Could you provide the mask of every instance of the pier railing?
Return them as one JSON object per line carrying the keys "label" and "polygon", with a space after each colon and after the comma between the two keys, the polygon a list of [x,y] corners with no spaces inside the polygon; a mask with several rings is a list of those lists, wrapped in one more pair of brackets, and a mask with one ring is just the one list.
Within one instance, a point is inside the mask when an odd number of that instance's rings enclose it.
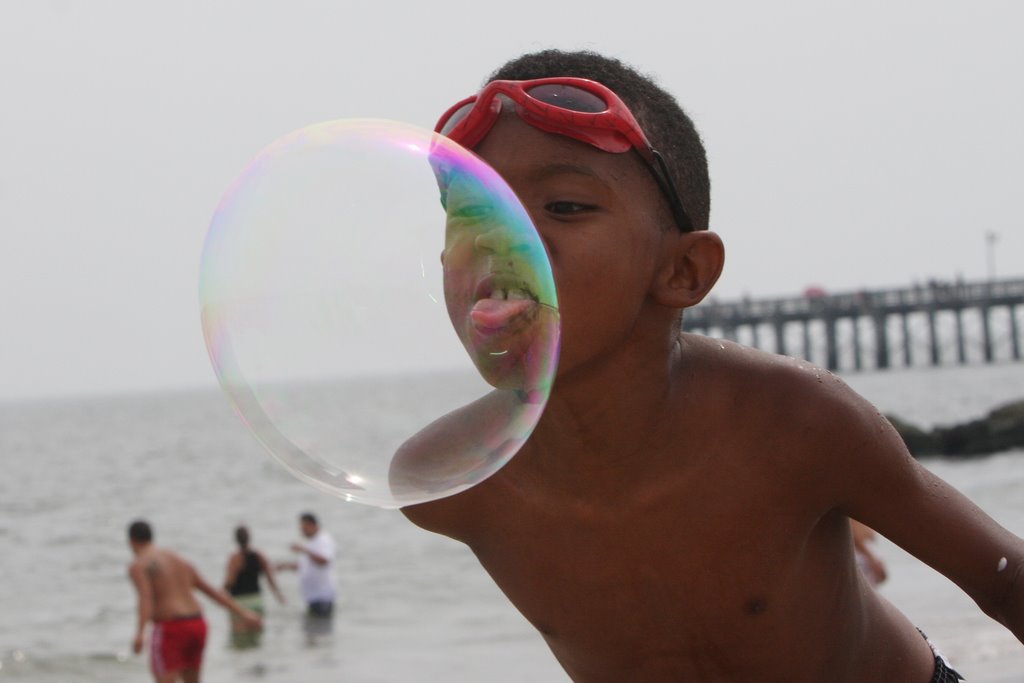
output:
{"label": "pier railing", "polygon": [[809,290],[802,296],[756,300],[748,298],[724,302],[711,299],[684,313],[684,329],[727,338],[786,355],[798,355],[833,370],[884,369],[898,365],[990,362],[1021,359],[1020,308],[1024,303],[1024,278],[975,282],[933,282],[906,287],[827,294],[820,290]]}

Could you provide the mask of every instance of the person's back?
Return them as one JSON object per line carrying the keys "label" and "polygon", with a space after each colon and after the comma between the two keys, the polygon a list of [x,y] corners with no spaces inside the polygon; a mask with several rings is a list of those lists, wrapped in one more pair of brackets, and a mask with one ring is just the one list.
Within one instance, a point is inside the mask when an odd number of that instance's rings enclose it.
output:
{"label": "person's back", "polygon": [[140,571],[145,574],[152,589],[153,606],[152,618],[156,621],[163,621],[201,614],[201,607],[193,592],[197,587],[195,570],[190,563],[173,551],[152,544],[137,556],[130,571]]}
{"label": "person's back", "polygon": [[273,568],[261,551],[250,546],[251,537],[248,528],[243,525],[235,528],[235,539],[239,548],[229,556],[224,584],[225,589],[233,596],[240,599],[249,608],[262,613],[260,577],[265,576],[272,592],[281,604],[285,602],[276,582]]}
{"label": "person's back", "polygon": [[231,595],[235,597],[254,594],[258,594],[260,590],[259,578],[262,571],[262,565],[260,555],[251,549],[239,549],[232,557],[229,564],[237,569],[233,579],[227,587]]}

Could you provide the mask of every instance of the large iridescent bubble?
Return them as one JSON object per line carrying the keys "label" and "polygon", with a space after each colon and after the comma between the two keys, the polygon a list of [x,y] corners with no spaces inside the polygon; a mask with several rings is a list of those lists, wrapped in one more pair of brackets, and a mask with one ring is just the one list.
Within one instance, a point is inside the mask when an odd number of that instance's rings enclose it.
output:
{"label": "large iridescent bubble", "polygon": [[459,493],[495,473],[518,451],[533,429],[547,401],[558,357],[559,319],[554,283],[546,251],[524,208],[500,176],[476,156],[447,139],[406,124],[386,120],[354,119],[323,122],[297,130],[264,149],[229,188],[212,218],[203,253],[200,294],[202,324],[209,354],[220,383],[255,436],[282,465],[307,483],[348,500],[394,508]]}

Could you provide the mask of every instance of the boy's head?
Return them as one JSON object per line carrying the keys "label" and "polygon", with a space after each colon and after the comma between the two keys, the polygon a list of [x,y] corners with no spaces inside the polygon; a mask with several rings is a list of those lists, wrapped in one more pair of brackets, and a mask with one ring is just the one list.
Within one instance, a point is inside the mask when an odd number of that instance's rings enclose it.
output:
{"label": "boy's head", "polygon": [[[671,97],[622,63],[593,54],[547,51],[518,58],[498,70],[481,93],[455,104],[441,117],[436,130],[473,150],[502,176],[523,204],[546,247],[557,286],[561,336],[558,376],[600,358],[629,340],[662,345],[675,337],[681,310],[700,301],[720,274],[724,254],[720,239],[708,229],[708,183],[704,150],[691,123]],[[477,218],[491,216],[473,192],[457,180],[441,185],[448,216],[444,253],[445,294],[452,322],[468,350],[508,338],[537,339],[542,306],[530,306],[528,299],[538,302],[513,241],[502,237],[501,223]],[[657,146],[676,173],[668,184]],[[672,206],[681,204],[685,214],[683,222]],[[492,356],[505,351],[484,346]]]}
{"label": "boy's head", "polygon": [[[709,224],[710,188],[705,150],[693,123],[672,96],[655,84],[652,79],[617,60],[588,51],[568,52],[557,50],[546,50],[514,58],[490,75],[487,81],[523,81],[548,78],[573,77],[595,81],[612,91],[629,108],[625,115],[635,119],[650,145],[664,159],[670,184],[662,189],[670,201],[673,191],[677,191],[686,215],[683,221],[675,220],[681,229],[707,229]],[[647,160],[654,169],[660,170],[659,162]],[[520,114],[528,119],[530,114]]]}

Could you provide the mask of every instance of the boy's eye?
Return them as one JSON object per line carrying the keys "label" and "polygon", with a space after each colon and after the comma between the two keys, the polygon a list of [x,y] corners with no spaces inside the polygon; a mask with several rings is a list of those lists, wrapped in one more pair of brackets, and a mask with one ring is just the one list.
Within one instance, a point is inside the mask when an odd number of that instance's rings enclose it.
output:
{"label": "boy's eye", "polygon": [[450,203],[446,201],[445,206],[448,217],[467,220],[480,219],[487,217],[493,214],[495,210],[493,204],[482,202],[477,203],[467,202]]}
{"label": "boy's eye", "polygon": [[570,201],[557,201],[549,203],[545,207],[546,211],[554,214],[565,215],[572,215],[594,210],[596,206]]}

